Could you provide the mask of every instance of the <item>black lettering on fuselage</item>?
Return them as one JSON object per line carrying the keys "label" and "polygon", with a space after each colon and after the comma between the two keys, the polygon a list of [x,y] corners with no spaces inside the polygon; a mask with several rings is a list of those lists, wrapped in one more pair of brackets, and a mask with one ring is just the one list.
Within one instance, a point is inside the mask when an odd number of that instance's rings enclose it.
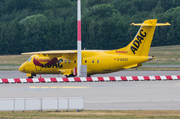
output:
{"label": "black lettering on fuselage", "polygon": [[58,67],[61,68],[64,66],[58,62]]}
{"label": "black lettering on fuselage", "polygon": [[128,61],[128,58],[117,58],[117,61]]}
{"label": "black lettering on fuselage", "polygon": [[51,64],[53,65],[44,66],[40,66],[43,68],[62,68],[63,66],[63,64],[62,64],[58,62],[59,63]]}
{"label": "black lettering on fuselage", "polygon": [[56,67],[57,68],[58,67],[56,63],[52,65],[52,68]]}
{"label": "black lettering on fuselage", "polygon": [[140,46],[142,42],[143,39],[144,41],[144,36],[145,38],[147,34],[146,33],[145,31],[144,33],[142,28],[139,33],[139,36],[138,34],[136,38],[133,43],[133,44],[130,48],[133,53],[136,54],[136,52]]}

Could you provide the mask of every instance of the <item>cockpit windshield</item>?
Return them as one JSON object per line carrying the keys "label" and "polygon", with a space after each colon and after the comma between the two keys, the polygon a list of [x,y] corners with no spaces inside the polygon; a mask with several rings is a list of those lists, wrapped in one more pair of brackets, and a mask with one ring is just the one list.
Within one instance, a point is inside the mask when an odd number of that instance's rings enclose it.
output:
{"label": "cockpit windshield", "polygon": [[31,56],[27,61],[27,62],[31,62],[31,58],[32,60]]}

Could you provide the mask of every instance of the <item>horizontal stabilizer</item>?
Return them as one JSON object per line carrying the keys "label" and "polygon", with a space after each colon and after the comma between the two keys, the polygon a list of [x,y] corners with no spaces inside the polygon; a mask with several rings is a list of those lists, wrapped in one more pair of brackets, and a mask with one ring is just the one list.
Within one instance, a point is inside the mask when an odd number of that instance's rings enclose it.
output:
{"label": "horizontal stabilizer", "polygon": [[137,23],[133,23],[129,25],[140,26],[154,26],[151,24],[147,24]]}
{"label": "horizontal stabilizer", "polygon": [[[130,25],[139,26],[153,26],[153,24],[149,23],[148,24],[146,23],[141,24],[143,23],[133,23]],[[156,26],[164,26],[171,25],[171,24],[167,22],[165,23],[156,23]]]}
{"label": "horizontal stabilizer", "polygon": [[171,25],[171,24],[167,22],[165,23],[156,23],[156,26],[164,26]]}

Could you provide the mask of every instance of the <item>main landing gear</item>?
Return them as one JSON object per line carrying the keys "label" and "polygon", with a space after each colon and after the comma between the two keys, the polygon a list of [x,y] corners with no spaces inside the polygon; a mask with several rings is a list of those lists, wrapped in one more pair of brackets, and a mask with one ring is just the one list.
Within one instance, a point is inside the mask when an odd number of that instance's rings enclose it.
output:
{"label": "main landing gear", "polygon": [[[68,78],[71,77],[77,77],[75,75],[71,74],[68,76],[69,75],[65,75],[67,79]],[[92,77],[89,75],[87,75],[87,77]]]}
{"label": "main landing gear", "polygon": [[66,75],[65,74],[66,78],[72,77],[75,77],[75,75],[71,74],[70,75]]}

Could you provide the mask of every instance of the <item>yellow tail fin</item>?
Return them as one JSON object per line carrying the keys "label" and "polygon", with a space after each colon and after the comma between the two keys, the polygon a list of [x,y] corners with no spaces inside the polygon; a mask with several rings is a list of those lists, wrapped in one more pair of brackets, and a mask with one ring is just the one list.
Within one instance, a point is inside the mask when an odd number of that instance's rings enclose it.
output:
{"label": "yellow tail fin", "polygon": [[152,19],[148,20],[144,21],[145,22],[141,24],[137,24],[133,23],[130,25],[141,26],[135,37],[126,47],[119,49],[115,50],[115,53],[125,54],[132,55],[142,56],[146,56],[148,55],[151,44],[153,37],[156,26],[162,26],[171,25],[168,23],[157,23],[157,19]]}

